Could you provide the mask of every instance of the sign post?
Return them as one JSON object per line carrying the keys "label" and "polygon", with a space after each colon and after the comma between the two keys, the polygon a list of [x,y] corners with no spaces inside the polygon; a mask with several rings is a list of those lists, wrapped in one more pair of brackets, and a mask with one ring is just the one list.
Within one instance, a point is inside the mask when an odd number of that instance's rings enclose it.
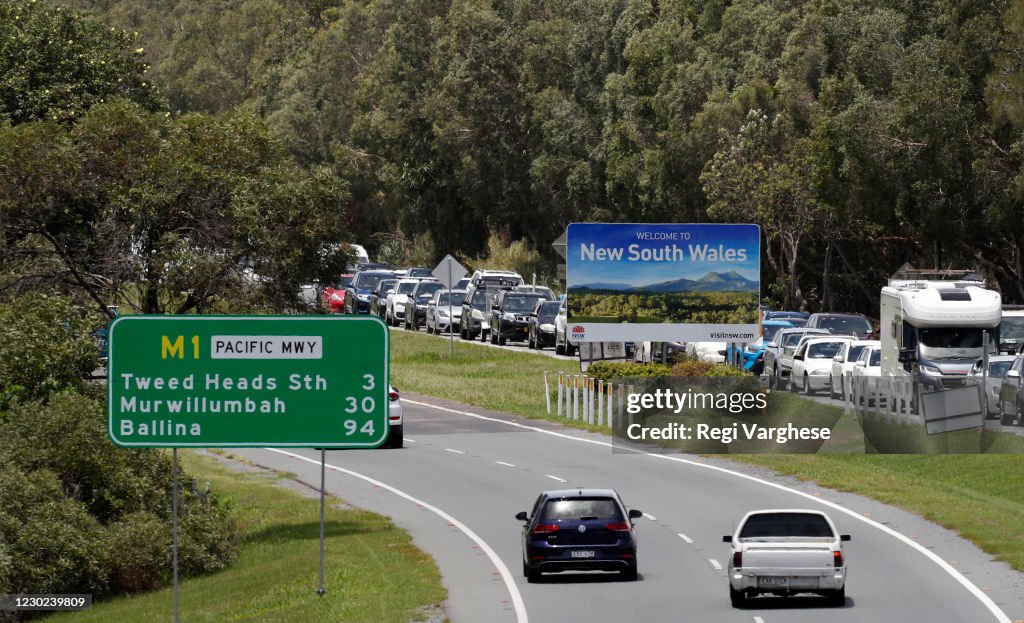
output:
{"label": "sign post", "polygon": [[[467,270],[453,257],[449,254],[442,260],[432,272],[432,275],[450,291],[458,281],[467,274]],[[450,355],[454,355],[454,321],[451,292],[448,296],[449,308]]]}
{"label": "sign post", "polygon": [[320,583],[316,593],[323,595],[324,448],[372,448],[383,444],[389,433],[389,332],[381,319],[372,316],[120,316],[110,323],[107,395],[109,438],[117,446],[137,448],[173,448],[172,534],[174,590],[174,620],[178,621],[178,516],[177,449],[181,447],[308,447],[321,449]]}

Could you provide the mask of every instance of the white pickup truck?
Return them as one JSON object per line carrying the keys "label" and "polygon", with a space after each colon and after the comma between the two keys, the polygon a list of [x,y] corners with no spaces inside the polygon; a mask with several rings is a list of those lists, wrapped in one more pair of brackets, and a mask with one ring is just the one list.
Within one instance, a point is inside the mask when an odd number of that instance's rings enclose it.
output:
{"label": "white pickup truck", "polygon": [[731,603],[735,607],[745,607],[748,598],[761,594],[788,596],[800,593],[813,593],[827,597],[832,605],[841,606],[845,604],[845,586],[847,566],[841,543],[850,540],[850,535],[840,535],[829,517],[821,511],[795,509],[756,510],[745,515],[734,534],[724,536],[723,541],[732,544],[728,567]]}

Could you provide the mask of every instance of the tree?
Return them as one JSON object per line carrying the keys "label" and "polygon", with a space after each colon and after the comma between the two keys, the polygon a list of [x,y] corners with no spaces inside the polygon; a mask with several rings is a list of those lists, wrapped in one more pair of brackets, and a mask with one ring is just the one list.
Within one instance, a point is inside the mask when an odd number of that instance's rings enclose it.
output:
{"label": "tree", "polygon": [[95,106],[70,130],[43,121],[0,128],[0,223],[7,244],[2,249],[13,268],[4,285],[9,288],[59,283],[76,287],[105,312],[108,304],[119,303],[144,313],[208,311],[218,299],[243,303],[257,292],[268,305],[279,309],[295,302],[299,285],[318,278],[328,282],[345,268],[345,208],[348,194],[340,180],[326,170],[303,171],[291,161],[258,120],[242,113],[219,118],[193,114],[174,120],[122,101]]}
{"label": "tree", "polygon": [[145,75],[147,68],[142,59],[144,51],[135,35],[102,24],[61,7],[53,8],[47,3],[0,0],[0,120],[6,119],[13,123],[46,119],[62,123],[70,123],[79,118],[92,106],[119,97],[128,99],[149,110],[161,109],[161,101],[152,82]]}

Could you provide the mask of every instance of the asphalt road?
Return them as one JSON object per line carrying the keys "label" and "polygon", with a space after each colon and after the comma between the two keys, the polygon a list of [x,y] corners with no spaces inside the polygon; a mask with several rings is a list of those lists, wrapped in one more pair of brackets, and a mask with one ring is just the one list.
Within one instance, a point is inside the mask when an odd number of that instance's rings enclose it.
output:
{"label": "asphalt road", "polygon": [[[589,621],[809,623],[822,621],[875,622],[1010,622],[1024,617],[1024,581],[1015,573],[948,532],[897,510],[857,497],[798,484],[786,487],[781,479],[729,463],[690,457],[613,453],[605,437],[408,394],[404,399],[406,449],[327,451],[327,490],[345,501],[390,516],[413,535],[417,545],[435,557],[450,595],[445,610],[453,623],[516,621],[550,622]],[[846,550],[850,567],[845,607],[828,609],[817,597],[759,598],[751,608],[739,610],[730,607],[724,570],[729,547],[720,540],[747,510],[772,507],[825,508],[842,532],[854,535]],[[539,491],[576,486],[616,488],[630,507],[642,509],[647,515],[638,521],[640,581],[625,583],[612,574],[584,573],[546,576],[543,583],[528,584],[521,574],[521,525],[513,515],[529,508]],[[263,466],[294,473],[306,483],[320,483],[319,451],[244,449],[231,451]]]}

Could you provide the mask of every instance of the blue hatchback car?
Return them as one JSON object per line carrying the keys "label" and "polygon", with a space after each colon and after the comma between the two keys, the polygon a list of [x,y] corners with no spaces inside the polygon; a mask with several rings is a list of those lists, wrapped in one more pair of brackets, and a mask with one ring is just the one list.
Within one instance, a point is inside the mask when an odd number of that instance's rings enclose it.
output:
{"label": "blue hatchback car", "polygon": [[745,346],[742,353],[744,370],[759,374],[763,371],[765,344],[771,341],[777,331],[781,329],[796,326],[789,320],[776,319],[778,320],[764,320],[762,323],[762,336],[757,340]]}
{"label": "blue hatchback car", "polygon": [[543,572],[583,571],[598,570],[619,572],[625,580],[637,579],[637,541],[632,520],[642,516],[642,511],[626,508],[616,491],[609,489],[573,489],[542,492],[537,499],[530,514],[524,511],[517,514],[516,518],[523,522],[523,573],[529,582],[537,582]]}

